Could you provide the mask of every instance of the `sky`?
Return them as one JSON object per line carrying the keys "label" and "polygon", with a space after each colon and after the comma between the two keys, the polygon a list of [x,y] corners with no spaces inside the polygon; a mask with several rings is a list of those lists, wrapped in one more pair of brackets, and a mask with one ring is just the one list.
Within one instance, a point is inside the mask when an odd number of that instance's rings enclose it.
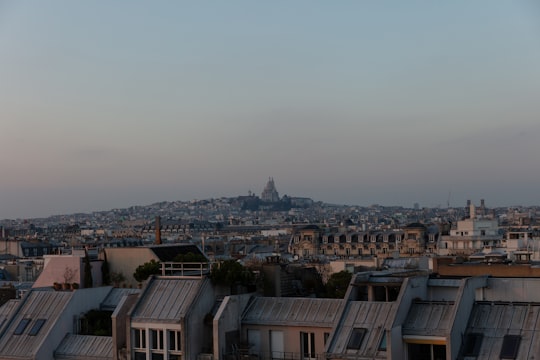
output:
{"label": "sky", "polygon": [[468,198],[477,203],[484,198],[487,206],[540,205],[540,6],[537,1],[461,0],[443,2],[429,1],[169,1],[0,1],[0,219],[30,218],[150,204],[161,201],[191,200],[246,195],[250,191],[260,195],[269,177],[273,177],[280,195],[299,196],[336,204],[423,206],[464,206]]}

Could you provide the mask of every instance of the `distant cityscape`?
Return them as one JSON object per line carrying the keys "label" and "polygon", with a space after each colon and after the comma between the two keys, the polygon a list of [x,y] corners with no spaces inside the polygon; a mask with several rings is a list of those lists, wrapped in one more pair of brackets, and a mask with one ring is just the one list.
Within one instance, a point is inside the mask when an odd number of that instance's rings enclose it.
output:
{"label": "distant cityscape", "polygon": [[484,199],[470,200],[458,207],[431,208],[370,205],[362,206],[328,204],[305,197],[280,196],[274,178],[270,177],[260,194],[199,200],[161,202],[150,205],[32,219],[4,220],[0,222],[0,359],[188,359],[192,360],[439,359],[512,359],[540,357],[537,341],[540,332],[540,207],[490,207]]}

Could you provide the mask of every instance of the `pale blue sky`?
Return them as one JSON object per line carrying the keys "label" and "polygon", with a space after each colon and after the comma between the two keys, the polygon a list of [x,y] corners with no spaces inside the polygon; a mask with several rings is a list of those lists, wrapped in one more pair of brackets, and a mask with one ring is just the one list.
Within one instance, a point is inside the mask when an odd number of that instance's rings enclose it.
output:
{"label": "pale blue sky", "polygon": [[281,195],[304,196],[333,203],[358,204],[445,206],[451,191],[451,205],[460,206],[467,200],[485,198],[487,206],[540,204],[540,96],[540,7],[536,1],[231,1],[211,2],[87,1],[0,1],[0,218],[21,218],[110,209],[157,202],[260,193],[271,175]]}

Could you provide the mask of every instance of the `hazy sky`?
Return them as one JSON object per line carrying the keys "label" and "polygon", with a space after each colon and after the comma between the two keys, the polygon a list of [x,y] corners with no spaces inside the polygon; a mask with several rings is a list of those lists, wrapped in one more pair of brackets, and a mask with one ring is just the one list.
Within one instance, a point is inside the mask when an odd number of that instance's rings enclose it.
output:
{"label": "hazy sky", "polygon": [[487,206],[540,204],[540,7],[537,1],[233,1],[0,1],[0,218],[25,218],[144,205],[160,201],[188,200],[261,193],[269,176],[273,177],[280,195],[303,196],[332,203],[433,206],[442,205],[463,206],[467,198],[478,204],[483,197]]}

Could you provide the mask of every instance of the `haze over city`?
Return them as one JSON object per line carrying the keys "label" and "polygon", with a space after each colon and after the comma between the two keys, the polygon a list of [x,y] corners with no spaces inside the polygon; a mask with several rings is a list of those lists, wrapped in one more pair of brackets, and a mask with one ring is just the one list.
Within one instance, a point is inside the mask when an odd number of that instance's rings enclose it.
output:
{"label": "haze over city", "polygon": [[539,204],[540,104],[540,6],[534,1],[486,1],[268,2],[233,1],[221,2],[131,2],[0,1],[0,219],[39,217],[72,212],[86,212],[166,201],[244,195],[251,191],[259,195],[269,176],[274,178],[280,195],[304,196],[329,203],[439,206],[464,206],[466,199],[487,199],[490,206]]}

